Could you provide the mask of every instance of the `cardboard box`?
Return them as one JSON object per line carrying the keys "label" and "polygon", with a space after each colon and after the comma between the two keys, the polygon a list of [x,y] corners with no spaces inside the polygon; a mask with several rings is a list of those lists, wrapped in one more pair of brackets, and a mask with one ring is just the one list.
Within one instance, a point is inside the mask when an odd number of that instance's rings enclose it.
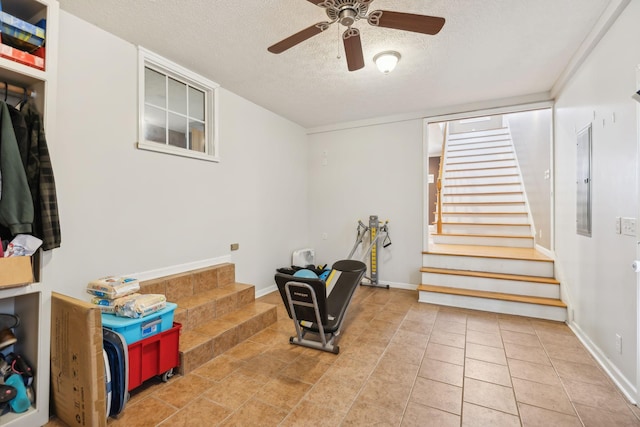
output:
{"label": "cardboard box", "polygon": [[31,259],[30,255],[17,257],[0,258],[0,288],[6,288],[22,286],[35,282],[34,281]]}
{"label": "cardboard box", "polygon": [[0,56],[41,70],[45,70],[45,62],[44,58],[13,48],[4,44],[0,44]]}
{"label": "cardboard box", "polygon": [[105,371],[103,355],[103,339],[100,308],[92,304],[53,292],[51,308],[51,388],[53,411],[58,418],[69,426],[106,426],[107,419],[105,393],[106,395]]}

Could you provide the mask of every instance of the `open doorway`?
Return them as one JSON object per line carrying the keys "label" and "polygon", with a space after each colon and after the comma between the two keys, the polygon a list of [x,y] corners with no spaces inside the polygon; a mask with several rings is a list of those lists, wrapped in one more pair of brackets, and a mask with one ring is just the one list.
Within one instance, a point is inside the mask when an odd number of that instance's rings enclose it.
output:
{"label": "open doorway", "polygon": [[[484,112],[487,114],[476,114],[447,116],[432,118],[425,121],[426,148],[425,173],[426,177],[425,202],[425,251],[434,234],[443,233],[437,229],[438,222],[446,224],[446,219],[439,218],[438,213],[444,210],[439,204],[438,186],[446,183],[447,177],[441,164],[446,157],[446,144],[448,139],[458,139],[458,142],[490,140],[492,135],[499,135],[499,142],[485,144],[472,148],[471,143],[465,151],[469,156],[463,160],[467,164],[473,161],[486,162],[487,176],[500,176],[507,169],[501,166],[499,161],[491,161],[485,153],[499,153],[505,150],[507,145],[511,143],[517,168],[507,172],[511,175],[518,174],[517,180],[521,182],[527,214],[531,223],[531,234],[537,249],[551,254],[553,250],[553,156],[552,133],[552,108],[548,105],[539,108],[531,109],[524,108],[518,111]],[[496,208],[493,217],[500,223],[501,208]],[[489,191],[501,192],[496,185]],[[498,200],[502,199],[508,200],[507,196],[498,195]],[[466,221],[475,221],[471,215]],[[459,190],[449,189],[451,193]]]}

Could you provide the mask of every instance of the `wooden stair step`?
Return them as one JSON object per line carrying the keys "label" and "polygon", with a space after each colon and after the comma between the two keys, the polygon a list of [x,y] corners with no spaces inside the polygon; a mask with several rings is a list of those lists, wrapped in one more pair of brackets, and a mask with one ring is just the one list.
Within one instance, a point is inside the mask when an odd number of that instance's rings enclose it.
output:
{"label": "wooden stair step", "polygon": [[543,261],[548,262],[554,262],[554,260],[534,248],[520,248],[493,246],[469,245],[459,245],[437,244],[431,243],[427,251],[423,251],[423,254],[448,255],[452,255],[472,257],[493,258],[517,260]]}
{"label": "wooden stair step", "polygon": [[186,374],[207,362],[273,324],[277,321],[277,305],[254,301],[217,319],[209,321],[193,330],[183,331],[180,340],[180,346],[181,374]]}
{"label": "wooden stair step", "polygon": [[504,280],[523,281],[543,284],[560,285],[560,282],[554,278],[550,278],[537,276],[531,276],[508,274],[483,272],[464,270],[444,269],[427,267],[423,267],[419,270],[423,273],[445,274],[463,276],[474,277],[489,278],[499,280]]}
{"label": "wooden stair step", "polygon": [[466,289],[453,288],[423,284],[418,287],[418,291],[432,292],[481,298],[515,302],[548,306],[563,308],[567,308],[567,305],[559,299],[544,298],[509,294],[493,292],[481,291]]}
{"label": "wooden stair step", "polygon": [[453,233],[432,233],[433,236],[456,236],[479,237],[486,237],[509,238],[516,238],[529,239],[533,239],[533,236],[510,235],[489,235],[485,234]]}
{"label": "wooden stair step", "polygon": [[219,318],[235,310],[240,308],[254,300],[254,287],[250,285],[238,283],[233,283],[222,287],[201,292],[197,294],[185,296],[173,301],[178,305],[175,315],[176,321],[183,325],[183,330],[191,330],[208,321]]}

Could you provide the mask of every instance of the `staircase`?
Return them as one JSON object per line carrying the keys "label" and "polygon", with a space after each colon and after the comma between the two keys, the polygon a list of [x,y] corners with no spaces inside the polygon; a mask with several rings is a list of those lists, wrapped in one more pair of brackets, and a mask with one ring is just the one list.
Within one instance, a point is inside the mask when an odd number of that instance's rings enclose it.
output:
{"label": "staircase", "polygon": [[442,169],[442,193],[441,232],[431,233],[427,250],[423,254],[422,283],[419,287],[419,301],[436,304],[560,321],[566,321],[566,306],[560,299],[560,284],[554,277],[554,260],[535,249],[533,233],[516,156],[508,127],[490,130],[452,134],[448,134]]}
{"label": "staircase", "polygon": [[174,314],[174,321],[182,324],[179,349],[180,353],[180,373],[184,375],[190,372],[255,334],[275,323],[277,319],[277,309],[275,305],[255,301],[254,286],[235,282],[235,264],[226,263],[210,267],[142,282],[140,293],[165,294],[168,301],[175,302],[178,306]]}

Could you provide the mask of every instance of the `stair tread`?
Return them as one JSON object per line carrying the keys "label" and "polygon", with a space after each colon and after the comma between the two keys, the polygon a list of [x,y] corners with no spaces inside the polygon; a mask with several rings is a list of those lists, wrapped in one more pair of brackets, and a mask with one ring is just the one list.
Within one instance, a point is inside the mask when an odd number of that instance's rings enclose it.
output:
{"label": "stair tread", "polygon": [[487,183],[465,184],[446,184],[447,189],[448,188],[472,187],[479,187],[502,186],[520,186],[522,182],[502,182],[498,183]]}
{"label": "stair tread", "polygon": [[510,274],[500,273],[494,273],[474,271],[464,270],[445,269],[441,268],[422,267],[420,271],[423,273],[429,273],[446,274],[463,276],[474,277],[488,278],[502,280],[508,280],[532,282],[543,284],[559,285],[560,283],[557,279],[539,276],[530,276]]}
{"label": "stair tread", "polygon": [[520,248],[493,246],[469,245],[462,245],[442,244],[430,243],[427,251],[424,251],[423,254],[449,255],[456,255],[472,257],[495,258],[523,260],[533,260],[538,261],[553,262],[554,260],[541,252],[534,248]]}
{"label": "stair tread", "polygon": [[[501,216],[508,215],[525,216],[529,214],[526,212],[510,212],[504,211],[494,212],[488,211],[490,212],[479,212],[477,211],[469,212],[443,211],[441,215],[456,216]],[[437,211],[433,213],[437,215]]]}
{"label": "stair tread", "polygon": [[432,233],[431,236],[453,236],[476,237],[480,237],[503,238],[512,238],[529,239],[533,239],[533,236],[513,235],[490,235],[486,234],[452,233]]}
{"label": "stair tread", "polygon": [[469,296],[481,298],[502,300],[503,301],[509,301],[533,304],[551,306],[562,308],[568,308],[565,303],[558,299],[526,296],[502,293],[455,288],[422,284],[418,287],[418,291],[434,292],[465,296]]}
{"label": "stair tread", "polygon": [[443,221],[442,224],[445,225],[452,225],[475,226],[509,226],[526,227],[530,227],[530,224],[506,223],[480,223],[458,222],[449,222]]}

